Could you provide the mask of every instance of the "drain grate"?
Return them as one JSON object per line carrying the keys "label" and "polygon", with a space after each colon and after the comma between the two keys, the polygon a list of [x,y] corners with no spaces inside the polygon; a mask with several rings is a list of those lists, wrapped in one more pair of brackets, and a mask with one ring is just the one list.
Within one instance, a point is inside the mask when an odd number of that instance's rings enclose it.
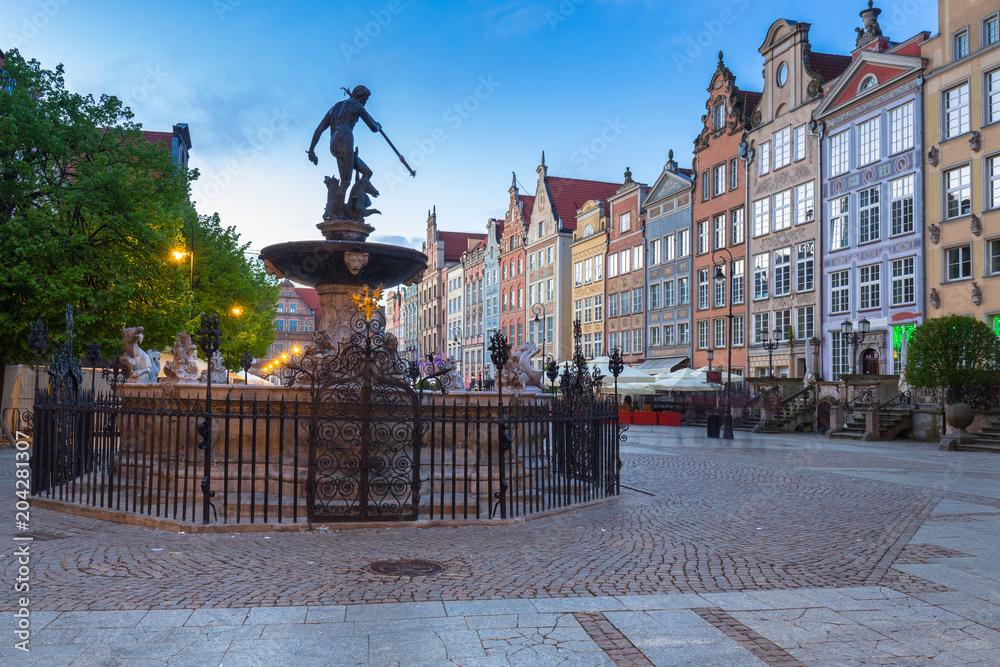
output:
{"label": "drain grate", "polygon": [[373,562],[364,568],[372,573],[379,574],[399,576],[422,576],[435,574],[445,569],[443,565],[435,562],[423,560],[415,560],[383,561]]}

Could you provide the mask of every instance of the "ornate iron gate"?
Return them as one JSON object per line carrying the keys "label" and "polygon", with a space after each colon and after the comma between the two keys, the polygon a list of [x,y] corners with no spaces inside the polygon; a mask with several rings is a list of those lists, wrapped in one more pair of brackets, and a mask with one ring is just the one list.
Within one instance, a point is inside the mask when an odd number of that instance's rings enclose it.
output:
{"label": "ornate iron gate", "polygon": [[385,322],[381,313],[360,311],[351,319],[353,334],[348,342],[326,354],[302,357],[298,370],[313,384],[309,472],[306,491],[309,519],[316,522],[347,521],[411,520],[417,519],[419,496],[420,443],[423,429],[418,394],[409,386],[405,373],[408,365],[398,357],[394,338],[385,332]]}

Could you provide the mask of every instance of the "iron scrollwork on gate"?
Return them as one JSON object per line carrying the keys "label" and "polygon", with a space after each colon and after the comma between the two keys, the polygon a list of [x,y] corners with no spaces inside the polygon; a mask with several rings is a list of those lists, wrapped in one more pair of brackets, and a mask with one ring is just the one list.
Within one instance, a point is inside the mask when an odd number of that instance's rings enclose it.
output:
{"label": "iron scrollwork on gate", "polygon": [[381,313],[360,307],[350,322],[351,338],[327,354],[298,357],[293,365],[296,384],[312,386],[310,461],[306,494],[310,519],[317,522],[337,521],[413,520],[417,518],[419,499],[420,444],[423,430],[418,396],[407,377],[408,364],[398,356],[396,338],[385,331],[385,318]]}

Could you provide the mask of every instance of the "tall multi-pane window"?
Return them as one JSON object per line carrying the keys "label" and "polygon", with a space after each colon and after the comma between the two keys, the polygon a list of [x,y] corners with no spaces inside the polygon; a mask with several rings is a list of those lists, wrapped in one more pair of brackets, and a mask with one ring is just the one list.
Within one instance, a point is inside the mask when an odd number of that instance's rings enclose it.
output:
{"label": "tall multi-pane window", "polygon": [[[743,243],[744,239],[744,209],[741,207],[730,212],[730,244],[735,245]],[[1000,176],[1000,169],[997,170],[998,176]]]}
{"label": "tall multi-pane window", "polygon": [[[574,321],[582,321],[583,309],[583,300],[574,300]],[[531,322],[533,329],[534,325],[534,322]]]}
{"label": "tall multi-pane window", "polygon": [[708,320],[701,320],[696,323],[697,329],[697,345],[698,349],[707,349],[709,346],[709,324]]}
{"label": "tall multi-pane window", "polygon": [[619,314],[622,316],[629,315],[631,311],[630,291],[624,291],[618,295],[619,297]]}
{"label": "tall multi-pane window", "polygon": [[710,196],[710,174],[708,170],[702,172],[701,184],[702,188],[702,200],[707,201]]}
{"label": "tall multi-pane window", "polygon": [[880,298],[881,291],[880,270],[880,264],[871,265],[859,267],[859,310],[877,309],[881,307]]}
{"label": "tall multi-pane window", "polygon": [[591,323],[593,319],[593,297],[586,297],[584,300],[584,304],[583,323]]}
{"label": "tall multi-pane window", "polygon": [[676,251],[677,249],[674,234],[663,236],[663,261],[666,262],[674,260],[677,256]]}
{"label": "tall multi-pane window", "polygon": [[845,131],[830,138],[830,144],[831,151],[830,156],[830,172],[831,176],[836,176],[848,172],[850,168],[849,154],[850,136],[849,131]]}
{"label": "tall multi-pane window", "polygon": [[688,277],[681,277],[677,279],[677,291],[678,305],[686,305],[690,303],[690,286]]}
{"label": "tall multi-pane window", "polygon": [[791,127],[787,127],[773,134],[774,149],[773,168],[776,170],[788,165],[791,161]]}
{"label": "tall multi-pane window", "polygon": [[643,310],[643,287],[633,289],[632,294],[632,313],[641,313]]}
{"label": "tall multi-pane window", "polygon": [[831,200],[831,249],[837,249],[849,247],[849,196],[844,196]]}
{"label": "tall multi-pane window", "polygon": [[859,191],[859,243],[866,243],[880,239],[880,219],[879,186]]}
{"label": "tall multi-pane window", "polygon": [[892,260],[891,264],[892,284],[891,282],[892,293],[892,298],[891,302],[893,306],[912,304],[915,300],[915,288],[914,257]]}
{"label": "tall multi-pane window", "polygon": [[607,305],[608,315],[609,318],[614,318],[618,316],[618,293],[613,293],[608,295],[608,301]]}
{"label": "tall multi-pane window", "polygon": [[710,244],[708,223],[707,219],[696,223],[697,243],[697,253],[699,255],[708,253],[710,249]]}
{"label": "tall multi-pane window", "polygon": [[791,247],[779,249],[774,251],[774,273],[773,292],[774,296],[784,296],[791,293]]}
{"label": "tall multi-pane window", "polygon": [[753,202],[752,206],[753,228],[753,237],[758,237],[769,232],[769,205],[770,199],[767,197]]}
{"label": "tall multi-pane window", "polygon": [[627,249],[619,252],[619,261],[620,275],[624,275],[631,272],[631,251]]}
{"label": "tall multi-pane window", "polygon": [[663,307],[668,308],[675,306],[675,285],[673,280],[663,283]]}
{"label": "tall multi-pane window", "polygon": [[946,250],[946,264],[948,280],[955,280],[971,277],[971,250],[969,245],[951,248]]}
{"label": "tall multi-pane window", "polygon": [[993,275],[1000,273],[1000,240],[995,239],[988,242],[988,274]]}
{"label": "tall multi-pane window", "polygon": [[726,244],[726,214],[724,213],[714,217],[713,222],[713,249],[725,248]]}
{"label": "tall multi-pane window", "polygon": [[769,294],[769,253],[762,253],[754,256],[754,299],[756,300],[768,298]]}
{"label": "tall multi-pane window", "polygon": [[754,343],[761,343],[770,338],[769,313],[766,312],[762,313],[754,313]]}
{"label": "tall multi-pane window", "polygon": [[683,345],[690,343],[690,324],[682,322],[677,324],[677,345]]}
{"label": "tall multi-pane window", "polygon": [[774,204],[773,223],[772,230],[777,231],[786,229],[790,227],[792,214],[791,200],[792,190],[785,190],[774,195]]}
{"label": "tall multi-pane window", "polygon": [[991,209],[1000,207],[1000,154],[987,159],[987,208]]}
{"label": "tall multi-pane window", "polygon": [[814,285],[814,263],[815,241],[810,241],[796,245],[796,292],[802,292],[812,290]]}
{"label": "tall multi-pane window", "polygon": [[592,334],[587,333],[582,335],[582,351],[585,358],[589,359],[593,358],[592,349]]}
{"label": "tall multi-pane window", "polygon": [[588,258],[583,261],[583,280],[584,284],[590,284],[593,280],[593,258]]}
{"label": "tall multi-pane window", "polygon": [[603,333],[599,332],[593,334],[594,342],[594,356],[599,357],[603,355]]}
{"label": "tall multi-pane window", "polygon": [[996,14],[983,20],[983,33],[982,46],[988,46],[1000,42],[1000,19]]}
{"label": "tall multi-pane window", "polygon": [[946,139],[968,132],[970,128],[970,92],[968,83],[964,83],[944,92],[944,135]]}
{"label": "tall multi-pane window", "polygon": [[796,337],[800,340],[807,341],[814,336],[814,306],[806,306],[796,308]]}
{"label": "tall multi-pane window", "polygon": [[713,130],[719,130],[725,128],[725,110],[726,108],[724,103],[720,103],[713,106],[712,121]]}
{"label": "tall multi-pane window", "polygon": [[690,233],[690,229],[679,230],[676,234],[677,242],[676,246],[677,248],[677,257],[679,258],[684,257],[690,254],[691,250]]}
{"label": "tall multi-pane window", "polygon": [[969,55],[969,35],[967,30],[963,30],[954,34],[952,41],[953,48],[952,55],[954,61],[965,57]]}
{"label": "tall multi-pane window", "polygon": [[661,241],[660,239],[654,239],[650,241],[650,253],[651,265],[655,265],[660,263],[661,259],[660,255]]}
{"label": "tall multi-pane window", "polygon": [[604,302],[604,294],[597,294],[594,298],[594,321],[599,322],[604,319],[604,310],[603,306]]}
{"label": "tall multi-pane window", "polygon": [[620,233],[625,233],[630,231],[631,225],[631,211],[626,211],[619,216],[620,226]]}
{"label": "tall multi-pane window", "polygon": [[794,161],[799,161],[805,159],[806,147],[806,128],[804,124],[795,128],[793,135],[794,155],[793,157]]}
{"label": "tall multi-pane window", "polygon": [[834,380],[839,380],[841,376],[851,373],[850,361],[849,342],[846,335],[839,331],[833,331],[831,334],[832,375]]}
{"label": "tall multi-pane window", "polygon": [[[583,262],[574,262],[574,286],[579,287],[583,285]],[[529,297],[531,293],[529,289]]]}
{"label": "tall multi-pane window", "polygon": [[889,182],[890,194],[890,232],[892,236],[914,232],[914,177],[912,174]]}
{"label": "tall multi-pane window", "polygon": [[767,175],[770,171],[770,142],[768,141],[760,144],[759,171],[760,175]]}
{"label": "tall multi-pane window", "polygon": [[944,176],[946,196],[946,216],[948,219],[971,214],[971,168],[966,165],[946,172]]}
{"label": "tall multi-pane window", "polygon": [[814,186],[814,181],[810,181],[795,187],[795,197],[796,215],[795,224],[797,225],[814,220],[815,199]]}
{"label": "tall multi-pane window", "polygon": [[714,286],[713,291],[714,296],[713,301],[713,306],[717,308],[726,306],[726,280],[716,280],[713,275],[712,282]]}
{"label": "tall multi-pane window", "polygon": [[674,325],[663,325],[663,344],[666,346],[671,346],[675,344],[674,329]]}
{"label": "tall multi-pane window", "polygon": [[660,338],[660,330],[659,326],[651,326],[649,330],[649,335],[648,339],[650,347],[658,347],[661,345]]}
{"label": "tall multi-pane window", "polygon": [[850,309],[850,273],[848,269],[831,273],[831,313],[847,313]]}
{"label": "tall multi-pane window", "polygon": [[878,161],[880,157],[880,118],[877,117],[858,125],[859,166],[863,166]]}
{"label": "tall multi-pane window", "polygon": [[726,164],[724,163],[713,168],[713,192],[716,197],[726,192]]}
{"label": "tall multi-pane window", "polygon": [[984,75],[984,86],[986,95],[985,112],[985,124],[1000,121],[1000,69],[996,69]]}
{"label": "tall multi-pane window", "polygon": [[740,314],[741,315],[735,315],[732,319],[731,342],[733,347],[744,346],[744,315]]}
{"label": "tall multi-pane window", "polygon": [[726,320],[722,318],[718,318],[713,321],[713,344],[714,348],[719,349],[726,347]]}
{"label": "tall multi-pane window", "polygon": [[644,258],[644,250],[642,246],[634,246],[632,249],[632,260],[633,270],[640,270],[643,268]]}
{"label": "tall multi-pane window", "polygon": [[890,131],[890,154],[895,154],[913,148],[914,142],[914,103],[910,102],[888,111]]}
{"label": "tall multi-pane window", "polygon": [[730,278],[731,299],[733,304],[742,304],[744,300],[745,260],[741,258],[733,261],[731,265],[731,270],[732,274]]}
{"label": "tall multi-pane window", "polygon": [[781,332],[781,339],[787,339],[791,333],[792,322],[790,309],[776,310],[774,316],[774,328]]}
{"label": "tall multi-pane window", "polygon": [[738,187],[738,162],[737,158],[732,158],[729,165],[730,173],[730,183],[729,190],[736,190]]}
{"label": "tall multi-pane window", "polygon": [[599,281],[603,279],[604,263],[604,255],[599,255],[594,258],[594,280]]}
{"label": "tall multi-pane window", "polygon": [[649,285],[649,310],[658,310],[661,306],[660,300],[661,288],[660,284],[654,283]]}
{"label": "tall multi-pane window", "polygon": [[700,310],[709,308],[709,300],[710,296],[709,287],[709,268],[705,268],[697,270],[697,279],[698,293],[697,308]]}

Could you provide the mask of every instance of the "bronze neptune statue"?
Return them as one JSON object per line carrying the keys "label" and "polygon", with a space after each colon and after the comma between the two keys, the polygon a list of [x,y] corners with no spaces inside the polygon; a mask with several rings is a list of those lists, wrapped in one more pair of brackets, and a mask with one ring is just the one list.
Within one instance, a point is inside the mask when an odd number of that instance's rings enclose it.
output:
{"label": "bronze neptune statue", "polygon": [[[323,216],[324,220],[346,219],[361,222],[366,216],[379,211],[368,208],[371,202],[368,195],[377,197],[379,193],[371,184],[372,171],[360,158],[354,144],[353,130],[358,120],[362,119],[372,132],[380,132],[413,177],[414,172],[366,109],[365,105],[371,94],[367,87],[359,85],[350,91],[343,89],[349,95],[348,99],[338,102],[325,115],[315,130],[310,147],[307,152],[309,160],[314,164],[318,164],[315,148],[323,132],[330,129],[330,153],[336,158],[340,178],[327,177],[326,182],[329,190],[327,206]],[[358,176],[345,206],[344,199],[354,171]]]}

